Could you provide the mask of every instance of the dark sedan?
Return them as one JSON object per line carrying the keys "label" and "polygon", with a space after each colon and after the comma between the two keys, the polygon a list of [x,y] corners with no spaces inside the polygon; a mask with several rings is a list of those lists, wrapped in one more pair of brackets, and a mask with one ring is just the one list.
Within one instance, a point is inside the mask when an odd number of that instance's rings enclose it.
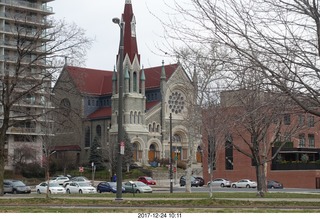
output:
{"label": "dark sedan", "polygon": [[199,186],[203,186],[205,183],[204,179],[202,177],[196,176],[198,177],[194,177],[198,180],[199,180]]}
{"label": "dark sedan", "polygon": [[31,188],[23,183],[22,181],[18,180],[4,180],[4,193],[23,194],[27,194],[31,193]]}
{"label": "dark sedan", "polygon": [[267,183],[267,188],[270,189],[283,189],[283,184],[277,181],[273,180],[268,180]]}
{"label": "dark sedan", "polygon": [[[194,177],[192,175],[191,178],[191,187],[196,187],[200,186],[200,181]],[[185,176],[181,176],[180,181],[180,186],[185,186],[186,184],[186,178]]]}
{"label": "dark sedan", "polygon": [[[115,182],[100,182],[97,186],[97,192],[100,193],[105,192],[109,192],[116,193],[117,191],[117,183]],[[126,192],[125,191],[125,189],[123,186],[122,188],[122,193]]]}

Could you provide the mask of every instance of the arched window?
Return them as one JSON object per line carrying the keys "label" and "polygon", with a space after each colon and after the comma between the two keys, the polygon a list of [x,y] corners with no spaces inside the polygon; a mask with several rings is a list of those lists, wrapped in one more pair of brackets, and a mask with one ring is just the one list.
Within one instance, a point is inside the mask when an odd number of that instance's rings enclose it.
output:
{"label": "arched window", "polygon": [[156,130],[156,123],[153,123],[152,132],[155,132]]}
{"label": "arched window", "polygon": [[137,122],[137,112],[134,112],[134,124],[138,123]]}
{"label": "arched window", "polygon": [[133,74],[133,91],[136,92],[137,92],[137,74],[135,71]]}
{"label": "arched window", "polygon": [[138,124],[142,123],[141,122],[141,112],[138,112]]}
{"label": "arched window", "polygon": [[90,131],[90,127],[87,126],[85,129],[85,147],[90,147],[91,137]]}
{"label": "arched window", "polygon": [[130,115],[130,124],[134,123],[133,122],[133,112],[131,110]]}
{"label": "arched window", "polygon": [[152,132],[152,126],[153,125],[149,124],[149,132]]}
{"label": "arched window", "polygon": [[181,137],[179,135],[175,134],[174,135],[172,141],[175,142],[181,142]]}
{"label": "arched window", "polygon": [[102,126],[98,125],[96,127],[96,133],[99,138],[101,138],[101,133],[102,135],[101,131],[101,127]]}
{"label": "arched window", "polygon": [[65,98],[61,100],[60,104],[60,108],[62,111],[62,112],[65,116],[69,115],[69,114],[71,110],[71,104],[69,100],[70,99]]}

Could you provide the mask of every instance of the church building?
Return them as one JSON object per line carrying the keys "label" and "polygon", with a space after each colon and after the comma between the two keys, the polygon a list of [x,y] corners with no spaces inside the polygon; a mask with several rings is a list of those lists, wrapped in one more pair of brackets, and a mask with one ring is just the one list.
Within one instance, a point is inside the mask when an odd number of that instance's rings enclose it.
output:
{"label": "church building", "polygon": [[[124,38],[123,58],[120,57],[120,46],[116,59],[116,66],[114,70],[109,71],[65,65],[54,88],[55,97],[53,101],[59,109],[59,113],[56,119],[55,136],[52,143],[52,149],[58,152],[55,156],[65,161],[71,162],[75,165],[81,165],[89,162],[90,150],[95,139],[99,139],[101,153],[104,154],[106,162],[110,161],[113,146],[117,143],[118,123],[117,119],[119,96],[119,75],[121,71],[124,75],[123,100],[123,124],[126,134],[130,141],[130,145],[125,145],[125,151],[128,146],[133,153],[133,161],[140,165],[148,165],[156,160],[170,158],[170,145],[172,145],[172,157],[177,161],[187,161],[191,157],[193,164],[200,164],[202,159],[197,149],[201,143],[200,128],[196,128],[190,122],[190,109],[194,104],[195,91],[193,81],[186,73],[179,62],[174,64],[166,64],[159,59],[159,66],[148,68],[143,68],[143,63],[140,63],[140,56],[136,37],[136,21],[133,11],[131,0],[126,0],[121,20],[124,24],[123,40]],[[191,126],[194,131],[190,132]]]}

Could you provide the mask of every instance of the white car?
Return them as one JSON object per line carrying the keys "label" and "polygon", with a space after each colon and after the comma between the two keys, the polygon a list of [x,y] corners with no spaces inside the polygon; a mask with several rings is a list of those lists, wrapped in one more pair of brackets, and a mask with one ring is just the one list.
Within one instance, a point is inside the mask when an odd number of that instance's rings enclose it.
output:
{"label": "white car", "polygon": [[[49,193],[52,194],[66,194],[66,189],[62,186],[57,183],[49,182]],[[36,186],[36,190],[38,194],[45,193],[47,193],[47,187],[48,183],[47,182],[43,182],[41,183]]]}
{"label": "white car", "polygon": [[231,181],[230,181],[227,179],[221,178],[217,178],[207,183],[207,186],[210,187],[210,186],[215,187],[230,187],[231,185]]}
{"label": "white car", "polygon": [[257,186],[257,182],[253,181],[249,179],[242,179],[236,182],[233,182],[231,185],[232,188],[256,188]]}
{"label": "white car", "polygon": [[68,177],[60,176],[56,177],[54,177],[50,179],[50,182],[57,183],[60,185],[63,185],[65,182],[70,180]]}
{"label": "white car", "polygon": [[70,182],[66,187],[66,191],[68,194],[75,193],[81,194],[84,193],[88,194],[89,193],[97,193],[97,189],[90,184],[85,182]]}
{"label": "white car", "polygon": [[78,177],[74,177],[70,178],[70,180],[64,182],[63,185],[65,188],[69,183],[74,182],[84,182],[89,184],[92,185],[91,181],[85,177],[83,176],[76,176]]}

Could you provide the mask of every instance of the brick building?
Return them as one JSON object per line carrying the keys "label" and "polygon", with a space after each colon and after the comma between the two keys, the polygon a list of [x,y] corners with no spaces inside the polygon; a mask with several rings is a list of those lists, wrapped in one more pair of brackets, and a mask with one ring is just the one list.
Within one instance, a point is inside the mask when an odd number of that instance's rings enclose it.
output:
{"label": "brick building", "polygon": [[[265,167],[266,174],[266,178],[282,182],[286,188],[320,188],[320,138],[319,133],[320,127],[319,118],[313,115],[307,113],[296,107],[292,107],[278,114],[278,118],[283,120],[281,129],[282,133],[288,127],[300,127],[295,129],[284,138],[274,139],[275,124],[268,128],[266,137],[264,139],[266,145],[271,145],[270,149],[267,155],[270,160]],[[228,132],[222,132],[215,137],[220,139],[215,146],[215,156],[210,153],[212,149],[212,140],[208,137],[208,133],[204,134],[204,143],[205,141],[204,154],[205,159],[203,163],[204,177],[207,183],[210,179],[211,164],[213,167],[212,178],[226,178],[232,181],[236,181],[244,178],[256,180],[256,171],[255,164],[252,159],[244,154],[245,153],[251,153],[245,142],[252,142],[252,135],[244,128],[239,128],[241,124],[237,127],[234,125],[229,126]],[[234,100],[234,94],[240,91],[228,91],[221,94],[221,108],[219,109],[220,117],[228,117],[229,119],[236,115],[240,117],[241,107],[229,103]],[[279,146],[282,146],[278,154],[271,161],[271,157],[278,152]],[[240,153],[234,145],[238,146],[244,153]],[[225,136],[232,136],[231,141]],[[224,122],[224,126],[228,126],[228,122]],[[216,159],[210,159],[210,154],[212,158]],[[209,121],[209,119],[204,120]]]}

